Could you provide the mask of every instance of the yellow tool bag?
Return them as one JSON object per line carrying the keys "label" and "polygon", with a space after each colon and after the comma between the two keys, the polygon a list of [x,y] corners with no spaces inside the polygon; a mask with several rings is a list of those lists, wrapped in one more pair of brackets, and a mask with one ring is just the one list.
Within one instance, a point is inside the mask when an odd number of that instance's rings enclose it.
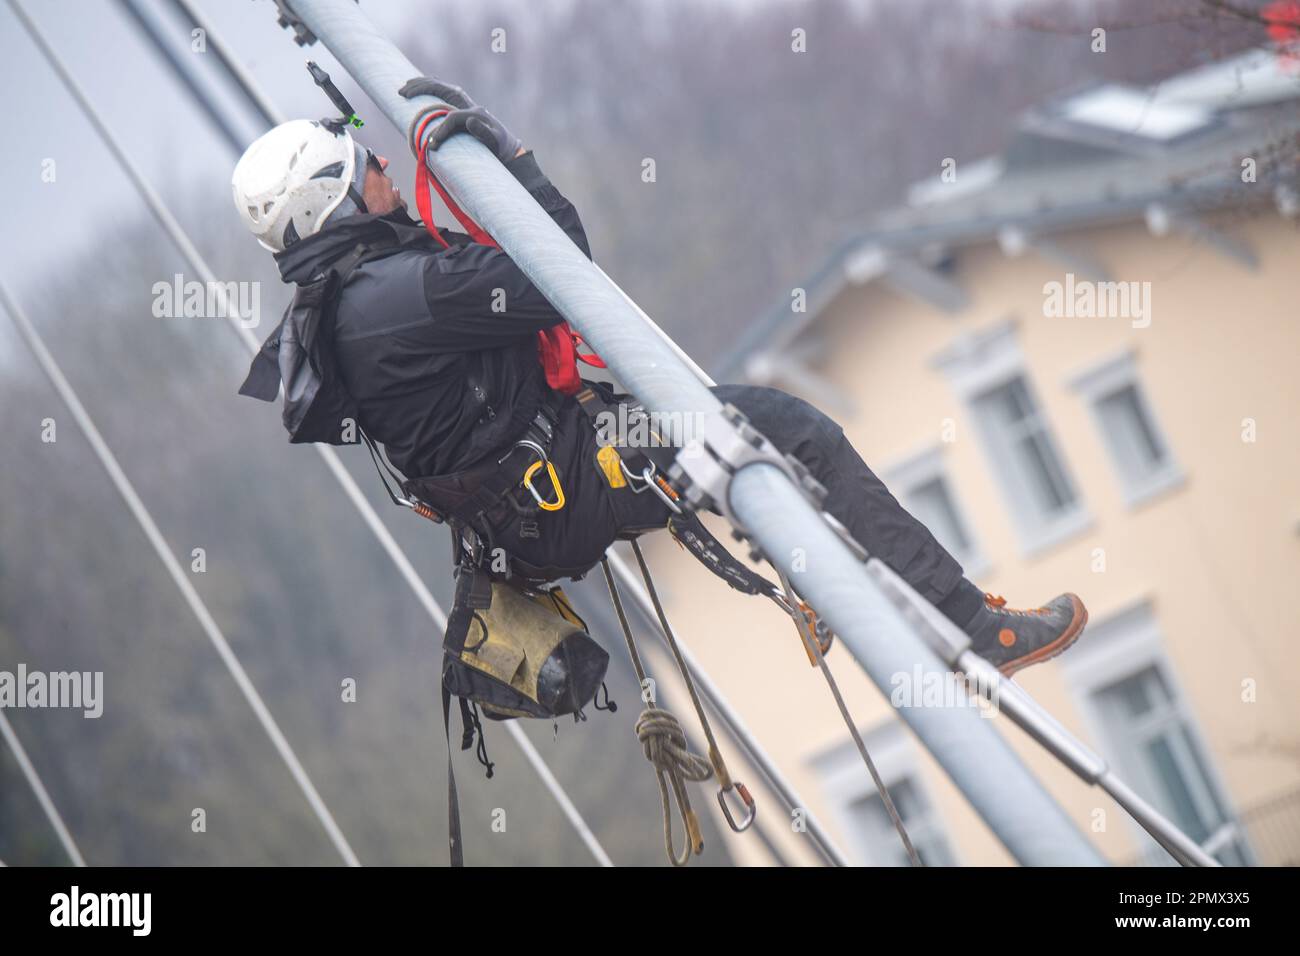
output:
{"label": "yellow tool bag", "polygon": [[459,569],[455,600],[444,640],[443,682],[447,692],[477,706],[490,719],[529,717],[546,719],[579,712],[595,698],[605,676],[609,658],[607,652],[589,636],[585,625],[560,589],[528,590],[465,564]]}
{"label": "yellow tool bag", "polygon": [[578,720],[587,701],[600,709],[615,710],[606,693],[605,708],[595,701],[608,667],[608,653],[592,639],[561,589],[529,590],[493,576],[468,562],[458,566],[455,596],[444,639],[442,682],[442,710],[445,733],[448,737],[448,799],[450,864],[463,866],[458,798],[449,741],[451,696],[459,698],[463,730],[461,750],[469,749],[478,737],[477,756],[491,778],[494,770],[487,756],[478,713],[499,721],[517,717],[552,718],[572,713]]}

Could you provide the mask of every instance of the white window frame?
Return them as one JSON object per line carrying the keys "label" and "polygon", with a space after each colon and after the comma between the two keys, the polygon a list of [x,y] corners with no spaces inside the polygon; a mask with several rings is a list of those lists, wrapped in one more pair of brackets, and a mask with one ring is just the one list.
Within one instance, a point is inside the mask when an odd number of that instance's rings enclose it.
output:
{"label": "white window frame", "polygon": [[[1160,425],[1149,397],[1139,375],[1135,352],[1127,349],[1097,362],[1070,377],[1067,384],[1086,401],[1110,458],[1127,507],[1134,508],[1162,493],[1182,485],[1186,475],[1175,458],[1167,435]],[[1141,414],[1145,416],[1147,426],[1165,452],[1165,460],[1160,468],[1136,480],[1125,474],[1120,456],[1102,416],[1100,401],[1130,386],[1134,391]]]}
{"label": "white window frame", "polygon": [[894,495],[907,507],[915,490],[937,480],[942,482],[952,506],[955,517],[967,539],[968,547],[964,553],[952,552],[954,558],[962,565],[965,576],[970,578],[986,574],[989,569],[989,563],[981,547],[973,525],[949,471],[945,466],[943,445],[934,444],[898,460],[882,469],[886,484]]}
{"label": "white window frame", "polygon": [[1060,466],[1074,496],[1073,507],[1055,518],[1043,521],[1019,500],[1020,479],[1013,467],[1000,456],[983,434],[980,442],[1017,530],[1022,556],[1032,557],[1090,528],[1093,520],[1075,478],[1033,383],[1029,368],[1018,342],[1015,320],[1009,319],[990,329],[965,333],[934,359],[933,365],[945,375],[958,397],[965,405],[977,434],[983,431],[975,405],[979,397],[1018,378],[1022,380],[1045,425],[1045,439]]}
{"label": "white window frame", "polygon": [[[857,865],[872,866],[884,865],[886,861],[873,857],[868,837],[862,833],[852,808],[859,801],[877,796],[878,792],[870,776],[865,771],[855,743],[845,742],[813,758],[812,763],[830,803],[832,816],[841,832],[846,834],[850,854],[856,858]],[[927,809],[928,829],[943,840],[955,866],[961,866],[959,850],[924,777],[915,746],[901,721],[891,718],[870,729],[862,731],[863,740],[886,788],[893,787],[904,781],[910,782]]]}
{"label": "white window frame", "polygon": [[[1134,777],[1134,770],[1122,761],[1128,747],[1113,739],[1096,697],[1100,692],[1153,667],[1171,693],[1176,713],[1186,728],[1206,773],[1204,782],[1224,811],[1229,823],[1209,840],[1217,844],[1236,838],[1253,865],[1254,853],[1216,762],[1166,654],[1158,622],[1150,599],[1141,599],[1089,625],[1087,637],[1059,659],[1065,681],[1102,756],[1115,765],[1120,776],[1133,787],[1142,786]],[[1124,817],[1139,851],[1154,853],[1158,845],[1140,825],[1115,805],[1107,810],[1113,820],[1115,813]],[[1151,793],[1140,794],[1150,800]]]}

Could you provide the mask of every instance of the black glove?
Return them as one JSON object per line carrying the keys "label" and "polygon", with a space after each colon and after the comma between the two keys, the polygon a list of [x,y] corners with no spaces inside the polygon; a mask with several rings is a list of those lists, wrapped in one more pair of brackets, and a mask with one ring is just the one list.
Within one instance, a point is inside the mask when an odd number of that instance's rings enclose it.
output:
{"label": "black glove", "polygon": [[416,77],[406,82],[398,93],[407,99],[421,95],[432,95],[457,108],[445,116],[434,129],[427,142],[429,147],[436,150],[448,138],[458,132],[467,132],[493,152],[501,162],[506,163],[515,158],[522,148],[521,140],[515,136],[498,120],[484,108],[476,104],[460,87],[427,77]]}

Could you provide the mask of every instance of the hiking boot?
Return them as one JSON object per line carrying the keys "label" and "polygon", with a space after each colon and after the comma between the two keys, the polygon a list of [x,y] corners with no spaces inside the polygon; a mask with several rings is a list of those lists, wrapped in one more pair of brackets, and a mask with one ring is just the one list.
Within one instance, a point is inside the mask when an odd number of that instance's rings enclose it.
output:
{"label": "hiking boot", "polygon": [[986,593],[984,605],[964,629],[972,640],[972,650],[995,665],[1003,675],[1009,676],[1024,668],[1053,658],[1071,646],[1083,631],[1088,615],[1082,601],[1070,592],[1055,598],[1045,606],[1028,610],[1006,608],[1006,599]]}

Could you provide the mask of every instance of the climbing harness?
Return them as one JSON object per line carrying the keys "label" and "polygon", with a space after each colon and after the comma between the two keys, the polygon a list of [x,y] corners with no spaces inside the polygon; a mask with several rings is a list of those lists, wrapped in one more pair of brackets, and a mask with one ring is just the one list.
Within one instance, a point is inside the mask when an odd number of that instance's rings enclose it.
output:
{"label": "climbing harness", "polygon": [[[562,694],[547,683],[546,661],[554,667],[593,642],[561,592],[546,583],[583,574],[588,568],[534,567],[512,556],[508,582],[483,571],[483,555],[493,550],[488,512],[522,507],[513,497],[523,489],[539,511],[554,512],[567,506],[561,476],[550,458],[561,396],[550,390],[524,435],[502,456],[456,474],[403,480],[368,433],[357,427],[390,501],[430,521],[447,523],[452,532],[458,593],[444,638],[443,712],[447,738],[451,696],[460,699],[463,749],[474,748],[491,776],[480,718],[581,716],[582,703],[595,699],[600,680],[575,680],[593,674],[598,655],[583,651],[584,667]],[[361,244],[318,281],[299,287],[285,317],[256,356],[241,392],[272,402],[285,382],[284,422],[292,440],[348,444],[338,425],[344,417],[356,421],[356,404],[343,387],[329,347],[333,307],[357,266],[402,249],[410,237],[379,233],[372,242]],[[911,859],[917,860],[897,813],[848,714],[824,659],[834,635],[785,580],[774,584],[734,557],[703,525],[698,510],[663,473],[674,450],[606,445],[596,455],[601,468],[635,493],[654,492],[671,512],[666,526],[676,541],[729,586],[746,594],[766,596],[793,619],[811,663],[820,666]],[[666,848],[672,862],[681,866],[702,849],[702,837],[684,785],[717,777],[719,806],[730,828],[740,833],[752,824],[757,808],[748,790],[730,777],[638,544],[631,542],[661,629],[681,671],[708,744],[708,758],[691,753],[675,716],[652,706],[638,719],[636,733],[656,772],[664,810]],[[586,385],[574,396],[595,428],[596,417],[614,407],[605,388]],[[449,766],[449,842],[454,865],[463,861],[454,775]],[[606,579],[639,680],[646,677],[607,565]],[[687,842],[680,854],[673,846],[670,802],[676,802]],[[507,636],[518,621],[524,630],[518,640]],[[550,635],[553,640],[525,640],[527,633]],[[732,812],[731,795],[738,797],[743,812]],[[523,520],[520,534],[537,523]],[[549,491],[538,487],[544,472]],[[607,657],[598,662],[602,679]]]}

